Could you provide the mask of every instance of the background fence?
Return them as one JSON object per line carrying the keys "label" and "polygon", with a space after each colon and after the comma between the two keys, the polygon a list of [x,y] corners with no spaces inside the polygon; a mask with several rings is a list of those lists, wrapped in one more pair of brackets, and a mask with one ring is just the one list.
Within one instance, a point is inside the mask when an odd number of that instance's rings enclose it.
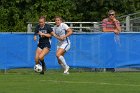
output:
{"label": "background fence", "polygon": [[[140,64],[140,33],[121,33],[120,36],[120,43],[118,37],[115,36],[114,33],[91,33],[89,34],[73,34],[70,38],[72,43],[71,48],[68,52],[65,57],[68,63],[71,67],[72,68],[100,68],[128,68],[126,67],[133,68],[139,68]],[[37,42],[33,42],[33,34],[18,34],[14,33],[14,34],[5,33],[1,33],[0,36],[0,69],[20,68],[24,67],[25,68],[33,68],[34,64],[34,59]],[[47,65],[47,68],[59,68],[55,55],[56,45],[57,42],[55,38],[52,38],[52,47],[50,53],[45,57],[45,61]]]}
{"label": "background fence", "polygon": [[[121,23],[122,32],[139,32],[140,30],[140,12],[135,13],[126,15],[120,16],[117,18]],[[101,22],[64,22],[67,24],[74,30],[74,32],[80,33],[78,32],[102,32],[102,29]],[[35,27],[38,23],[39,22],[26,22],[28,23],[27,28],[27,32],[33,32]],[[45,22],[51,25],[53,27],[55,23],[56,22]]]}

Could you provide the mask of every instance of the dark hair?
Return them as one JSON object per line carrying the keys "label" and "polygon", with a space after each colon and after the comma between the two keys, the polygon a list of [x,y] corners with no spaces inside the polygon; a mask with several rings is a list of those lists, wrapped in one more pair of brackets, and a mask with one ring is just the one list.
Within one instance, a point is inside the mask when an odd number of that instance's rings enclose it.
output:
{"label": "dark hair", "polygon": [[55,16],[54,21],[57,17],[58,18],[63,22],[65,21],[61,18],[63,17],[57,16]]}
{"label": "dark hair", "polygon": [[44,19],[44,21],[46,21],[46,17],[44,16],[40,16],[39,19]]}

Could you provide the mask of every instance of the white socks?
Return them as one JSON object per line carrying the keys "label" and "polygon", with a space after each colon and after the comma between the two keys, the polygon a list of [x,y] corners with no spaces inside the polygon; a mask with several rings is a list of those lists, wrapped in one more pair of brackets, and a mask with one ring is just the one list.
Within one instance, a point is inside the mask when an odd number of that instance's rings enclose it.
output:
{"label": "white socks", "polygon": [[59,64],[61,65],[64,70],[65,68],[65,67],[63,63]]}
{"label": "white socks", "polygon": [[60,56],[59,58],[64,65],[61,64],[62,68],[64,66],[65,67],[69,66],[67,65],[65,60],[63,56]]}

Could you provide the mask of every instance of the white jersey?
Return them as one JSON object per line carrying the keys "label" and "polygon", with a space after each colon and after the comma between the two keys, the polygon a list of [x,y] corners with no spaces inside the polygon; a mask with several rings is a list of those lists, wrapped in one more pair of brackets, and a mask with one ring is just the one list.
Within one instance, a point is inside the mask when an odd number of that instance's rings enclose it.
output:
{"label": "white jersey", "polygon": [[[60,26],[55,26],[57,25],[54,26],[53,31],[54,31],[56,35],[61,36],[59,37],[66,35],[67,31],[67,29],[69,29],[68,25],[64,23],[61,23]],[[70,43],[69,37],[68,37],[62,41],[58,40],[58,43]]]}
{"label": "white jersey", "polygon": [[[68,25],[64,23],[61,23],[60,26],[55,26],[57,25],[54,26],[53,31],[54,31],[56,35],[61,36],[59,37],[66,35],[67,31],[67,29],[69,29]],[[70,48],[70,42],[69,37],[65,37],[67,38],[62,41],[58,40],[57,49],[61,48],[65,50],[66,51],[68,51]]]}

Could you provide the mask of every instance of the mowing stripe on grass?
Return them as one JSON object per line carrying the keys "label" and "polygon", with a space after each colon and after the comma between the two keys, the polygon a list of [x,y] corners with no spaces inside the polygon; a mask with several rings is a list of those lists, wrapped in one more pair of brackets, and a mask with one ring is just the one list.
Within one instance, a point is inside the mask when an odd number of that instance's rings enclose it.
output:
{"label": "mowing stripe on grass", "polygon": [[118,83],[114,84],[112,83],[98,82],[83,82],[77,81],[79,82],[75,81],[65,81],[51,80],[39,80],[43,82],[47,81],[57,83],[69,83],[82,84],[93,84],[104,85],[108,85],[121,86],[127,86],[136,87],[140,87],[140,85],[130,84],[116,84]]}

